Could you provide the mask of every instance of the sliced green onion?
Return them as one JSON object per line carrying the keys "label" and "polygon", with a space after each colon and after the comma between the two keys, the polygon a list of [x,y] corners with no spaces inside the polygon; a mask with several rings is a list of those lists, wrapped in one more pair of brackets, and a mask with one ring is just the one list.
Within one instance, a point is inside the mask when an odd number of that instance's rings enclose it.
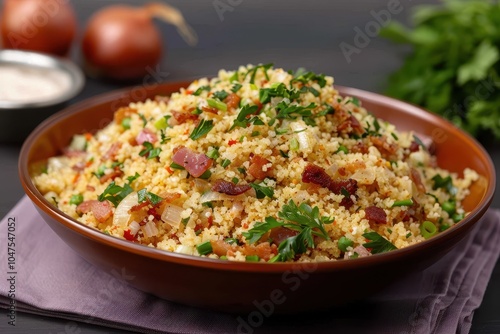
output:
{"label": "sliced green onion", "polygon": [[222,260],[228,260],[227,256],[223,255],[224,256],[220,256],[219,259]]}
{"label": "sliced green onion", "polygon": [[449,227],[450,229],[450,225],[448,224],[443,224],[439,227],[439,231],[442,232],[448,229]]}
{"label": "sliced green onion", "polygon": [[209,177],[213,174],[212,173],[210,170],[206,170],[203,174],[198,177],[201,179],[206,179],[211,178]]}
{"label": "sliced green onion", "polygon": [[342,145],[340,145],[338,149],[335,153],[343,152],[344,154],[348,154],[349,152],[348,148],[346,146]]}
{"label": "sliced green onion", "polygon": [[233,183],[236,184],[239,182],[239,179],[235,177],[233,177],[232,180]]}
{"label": "sliced green onion", "polygon": [[338,241],[338,247],[341,251],[346,252],[348,247],[352,247],[354,244],[354,242],[348,238],[344,236],[342,236]]}
{"label": "sliced green onion", "polygon": [[165,116],[161,118],[154,123],[155,128],[158,130],[166,129],[168,126],[168,119],[172,116]]}
{"label": "sliced green onion", "polygon": [[433,222],[428,221],[424,221],[420,226],[420,231],[422,236],[426,239],[428,239],[436,234],[437,234],[438,231],[436,227]]}
{"label": "sliced green onion", "polygon": [[207,152],[207,156],[212,159],[215,159],[219,157],[219,153],[218,148],[212,148]]}
{"label": "sliced green onion", "polygon": [[235,238],[228,238],[224,239],[225,242],[231,245],[234,244],[238,245],[236,244],[238,244],[238,240]]}
{"label": "sliced green onion", "polygon": [[221,162],[221,166],[224,168],[230,165],[231,164],[231,160],[227,159],[225,159]]}
{"label": "sliced green onion", "polygon": [[456,210],[456,205],[454,201],[445,201],[447,202],[443,202],[441,206],[443,210],[447,212],[450,216],[454,214]]}
{"label": "sliced green onion", "polygon": [[122,120],[121,125],[125,130],[127,130],[131,128],[131,118],[129,117],[127,117]]}
{"label": "sliced green onion", "polygon": [[212,107],[223,111],[227,111],[227,105],[224,103],[220,101],[213,99],[208,98],[207,101],[208,105]]}
{"label": "sliced green onion", "polygon": [[184,167],[174,162],[173,161],[170,165],[170,168],[175,169],[182,170],[186,169]]}
{"label": "sliced green onion", "polygon": [[247,255],[246,257],[246,261],[249,262],[259,262],[260,259],[259,256],[255,255]]}
{"label": "sliced green onion", "polygon": [[454,213],[452,216],[453,221],[456,223],[464,219],[465,215],[462,213]]}
{"label": "sliced green onion", "polygon": [[80,204],[83,202],[83,195],[81,194],[76,194],[71,196],[69,204],[79,205]]}
{"label": "sliced green onion", "polygon": [[414,204],[412,199],[407,199],[403,200],[395,201],[393,205],[391,206],[393,207],[408,206],[412,206]]}
{"label": "sliced green onion", "polygon": [[391,136],[396,140],[399,140],[398,136],[393,132],[391,132]]}
{"label": "sliced green onion", "polygon": [[212,250],[211,242],[209,241],[205,241],[207,242],[202,243],[197,246],[196,245],[197,250],[200,255],[205,255],[211,253],[212,253],[213,249]]}
{"label": "sliced green onion", "polygon": [[290,150],[293,151],[297,151],[299,148],[299,143],[297,139],[296,138],[292,138],[290,142]]}

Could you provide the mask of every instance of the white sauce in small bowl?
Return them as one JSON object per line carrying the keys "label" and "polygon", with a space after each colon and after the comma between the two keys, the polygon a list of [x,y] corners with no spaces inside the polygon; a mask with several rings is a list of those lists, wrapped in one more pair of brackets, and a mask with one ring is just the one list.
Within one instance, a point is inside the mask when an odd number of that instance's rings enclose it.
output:
{"label": "white sauce in small bowl", "polygon": [[0,64],[0,102],[10,102],[31,103],[48,101],[56,98],[66,93],[71,87],[72,82],[70,75],[66,72],[58,69],[50,68],[33,67],[15,64]]}

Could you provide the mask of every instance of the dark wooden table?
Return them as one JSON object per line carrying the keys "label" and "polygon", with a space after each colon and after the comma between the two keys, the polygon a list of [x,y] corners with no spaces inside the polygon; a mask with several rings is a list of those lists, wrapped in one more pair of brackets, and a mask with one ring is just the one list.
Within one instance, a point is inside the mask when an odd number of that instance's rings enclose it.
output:
{"label": "dark wooden table", "polygon": [[[173,27],[160,22],[155,22],[161,30],[167,47],[165,56],[159,68],[162,80],[178,80],[216,74],[219,68],[234,69],[240,64],[273,63],[288,70],[300,67],[334,76],[336,83],[377,92],[383,92],[388,75],[401,65],[403,57],[408,50],[377,37],[377,28],[391,20],[406,22],[414,2],[403,0],[396,6],[390,5],[398,2],[383,0],[363,0],[311,1],[289,0],[285,1],[245,0],[185,1],[173,0],[168,3],[180,8],[199,34],[199,45],[193,48],[184,43]],[[0,175],[2,188],[0,192],[0,217],[4,216],[24,194],[17,175],[17,162],[20,145],[0,145]],[[497,263],[482,304],[475,313],[471,333],[500,333],[500,263]],[[74,332],[65,320],[18,313],[15,333],[118,333],[122,331],[86,324],[78,324],[78,331]],[[73,2],[82,30],[89,16],[101,7],[118,2],[109,0],[81,0]],[[84,90],[72,103],[124,86],[123,84],[112,84],[88,78]],[[500,148],[491,145],[487,148],[496,165],[500,167]],[[79,43],[75,43],[71,58],[81,65]],[[0,325],[0,333],[12,333],[12,327],[7,327],[3,313]],[[355,36],[369,28],[373,32],[364,39]],[[500,196],[495,196],[492,207],[500,208]],[[126,0],[121,3],[138,4],[144,2],[139,0]],[[427,0],[418,4],[439,2]]]}

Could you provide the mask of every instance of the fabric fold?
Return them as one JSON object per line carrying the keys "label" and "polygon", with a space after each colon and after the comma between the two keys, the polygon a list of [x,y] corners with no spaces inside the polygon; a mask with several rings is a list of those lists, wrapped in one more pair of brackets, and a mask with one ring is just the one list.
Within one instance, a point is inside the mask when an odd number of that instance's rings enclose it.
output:
{"label": "fabric fold", "polygon": [[[304,332],[329,333],[333,331],[355,333],[469,333],[474,310],[480,305],[493,269],[500,253],[500,211],[491,208],[464,240],[438,262],[424,271],[410,276],[379,293],[364,300],[304,317],[290,316],[272,316],[256,327],[249,326],[244,317],[194,308],[165,301],[137,290],[125,284],[120,278],[128,273],[107,272],[101,271],[85,261],[60,239],[43,221],[26,195],[0,223],[0,244],[6,245],[8,218],[16,218],[16,297],[16,311],[30,313],[146,333],[287,333]],[[8,308],[12,300],[9,296],[9,282],[3,278],[0,282],[0,308]],[[6,252],[1,252],[0,263],[6,265],[8,261]]]}

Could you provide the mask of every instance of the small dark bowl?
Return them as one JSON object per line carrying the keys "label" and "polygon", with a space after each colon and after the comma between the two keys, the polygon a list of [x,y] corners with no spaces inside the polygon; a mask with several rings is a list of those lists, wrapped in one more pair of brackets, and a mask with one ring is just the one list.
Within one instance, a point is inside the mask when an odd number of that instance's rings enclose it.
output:
{"label": "small dark bowl", "polygon": [[[125,269],[128,275],[135,278],[127,281],[132,286],[165,299],[189,305],[231,312],[248,312],[254,310],[257,304],[272,303],[275,310],[280,313],[292,313],[324,308],[340,304],[375,293],[383,287],[413,271],[421,270],[437,261],[463,238],[485,213],[492,199],[495,185],[495,170],[490,158],[483,148],[471,137],[448,122],[417,107],[383,96],[351,88],[337,87],[342,94],[358,97],[366,108],[378,116],[396,124],[401,130],[413,130],[433,138],[436,145],[436,153],[439,166],[460,173],[467,167],[475,169],[481,176],[481,180],[475,183],[470,194],[464,202],[465,209],[471,212],[465,219],[452,228],[424,242],[402,249],[369,257],[340,261],[317,263],[292,263],[278,264],[229,262],[167,252],[136,244],[105,235],[74,220],[50,205],[34,186],[28,168],[35,162],[60,154],[62,149],[68,145],[73,134],[89,131],[95,131],[111,121],[115,108],[134,100],[133,96],[142,95],[132,90],[124,90],[99,96],[73,106],[47,120],[36,129],[25,142],[20,155],[19,170],[21,181],[26,192],[46,222],[65,242],[89,262],[106,271]],[[139,88],[148,96],[167,95],[188,84],[181,82]]]}
{"label": "small dark bowl", "polygon": [[13,65],[39,69],[54,69],[65,72],[69,77],[71,83],[69,87],[53,98],[41,101],[28,102],[29,95],[26,100],[22,102],[0,101],[0,143],[20,143],[26,139],[30,132],[44,120],[48,117],[62,109],[68,101],[79,93],[83,87],[84,83],[84,77],[82,71],[70,61],[43,54],[16,50],[0,50],[0,66],[6,66]]}

